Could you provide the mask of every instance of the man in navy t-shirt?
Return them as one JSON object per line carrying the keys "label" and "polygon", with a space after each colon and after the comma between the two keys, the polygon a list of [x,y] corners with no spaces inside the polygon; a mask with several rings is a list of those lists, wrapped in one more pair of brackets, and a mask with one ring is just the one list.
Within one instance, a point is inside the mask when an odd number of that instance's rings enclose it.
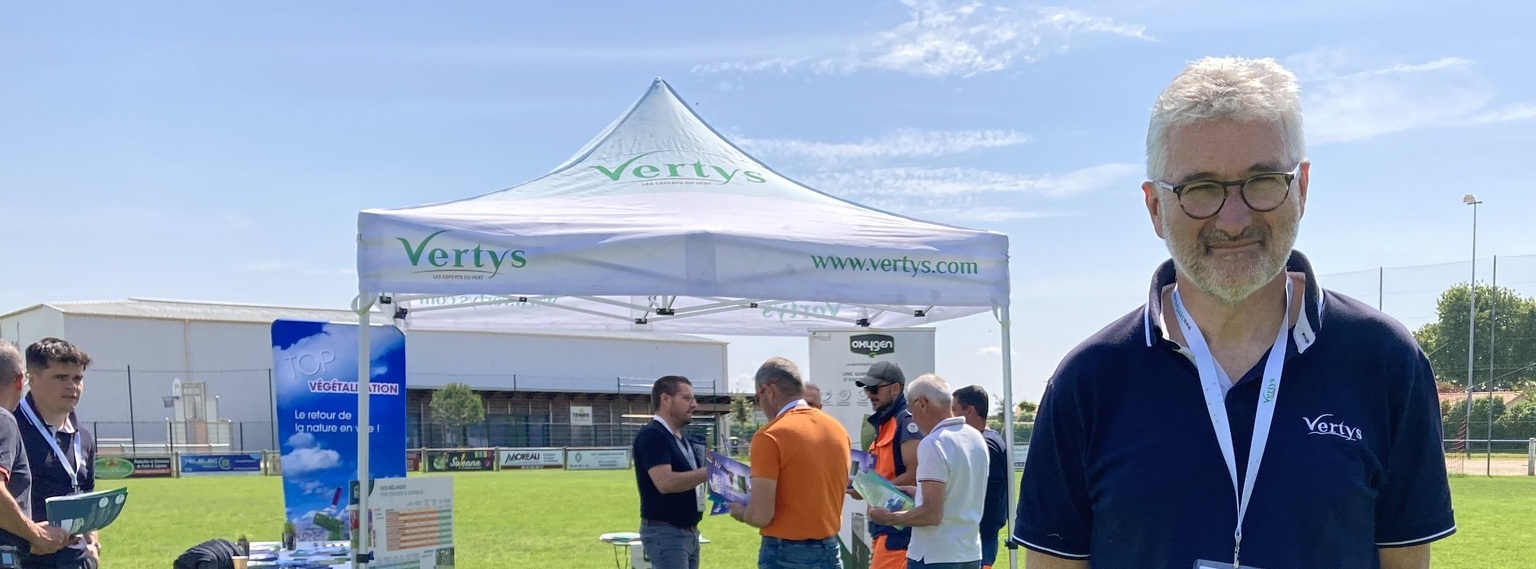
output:
{"label": "man in navy t-shirt", "polygon": [[1155,103],[1147,139],[1148,181],[1141,186],[1154,229],[1173,257],[1155,272],[1146,305],[1111,324],[1071,351],[1050,380],[1040,406],[1023,475],[1013,540],[1027,548],[1030,569],[1210,568],[1301,569],[1328,567],[1403,569],[1429,566],[1429,544],[1456,531],[1444,465],[1435,381],[1427,358],[1403,326],[1361,302],[1321,289],[1307,258],[1293,249],[1310,182],[1295,76],[1272,60],[1208,59],[1195,62],[1172,81]]}
{"label": "man in navy t-shirt", "polygon": [[[96,454],[95,439],[90,430],[80,423],[74,411],[84,391],[84,374],[91,361],[89,356],[69,342],[54,338],[46,338],[27,347],[26,361],[30,392],[20,403],[16,412],[32,473],[32,515],[35,522],[47,521],[46,502],[48,498],[91,492],[95,490],[94,461]],[[23,565],[26,569],[95,569],[99,564],[101,545],[96,531],[75,538],[69,546],[47,555],[32,555],[25,558]]]}
{"label": "man in navy t-shirt", "polygon": [[1008,457],[1005,443],[1001,435],[987,425],[987,415],[991,407],[990,398],[986,390],[976,384],[956,390],[953,394],[952,410],[955,416],[964,418],[967,425],[981,432],[988,451],[989,463],[983,513],[979,526],[982,544],[982,569],[990,569],[996,561],[1000,530],[1005,527],[1008,506],[1006,485],[1012,483],[1008,480],[1007,465]]}
{"label": "man in navy t-shirt", "polygon": [[690,380],[681,376],[665,376],[654,382],[652,390],[652,403],[656,413],[654,419],[638,432],[632,446],[635,473],[640,500],[641,525],[640,530],[641,541],[654,569],[698,569],[700,562],[698,525],[704,515],[708,456],[701,443],[690,440],[683,432],[697,407]]}

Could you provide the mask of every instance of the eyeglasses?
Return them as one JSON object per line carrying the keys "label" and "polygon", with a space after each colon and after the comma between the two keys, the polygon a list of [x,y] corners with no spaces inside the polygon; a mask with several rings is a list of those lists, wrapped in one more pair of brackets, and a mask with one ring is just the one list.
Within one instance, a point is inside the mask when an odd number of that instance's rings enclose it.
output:
{"label": "eyeglasses", "polygon": [[1159,181],[1153,183],[1158,187],[1170,191],[1177,196],[1181,209],[1190,217],[1196,219],[1206,219],[1217,215],[1224,206],[1228,196],[1227,188],[1239,186],[1243,202],[1254,212],[1271,212],[1284,203],[1288,196],[1291,183],[1299,173],[1299,165],[1290,172],[1275,172],[1258,174],[1245,180],[1219,181],[1204,180],[1175,185]]}
{"label": "eyeglasses", "polygon": [[869,385],[864,387],[863,390],[866,394],[875,394],[882,388],[889,385],[892,385],[892,383],[883,383],[875,385]]}

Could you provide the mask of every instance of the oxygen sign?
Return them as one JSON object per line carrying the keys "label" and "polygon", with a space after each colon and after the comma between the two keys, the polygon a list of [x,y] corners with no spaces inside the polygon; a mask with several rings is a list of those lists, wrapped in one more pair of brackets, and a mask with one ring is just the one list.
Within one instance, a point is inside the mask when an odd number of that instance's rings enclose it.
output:
{"label": "oxygen sign", "polygon": [[849,348],[852,353],[867,356],[871,358],[881,355],[895,353],[895,341],[892,336],[881,334],[862,334],[850,337]]}

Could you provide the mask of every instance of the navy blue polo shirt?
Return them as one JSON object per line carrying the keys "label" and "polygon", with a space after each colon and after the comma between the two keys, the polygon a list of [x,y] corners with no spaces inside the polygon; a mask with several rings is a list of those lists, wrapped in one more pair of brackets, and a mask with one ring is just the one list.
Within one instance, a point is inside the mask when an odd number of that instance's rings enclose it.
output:
{"label": "navy blue polo shirt", "polygon": [[1002,437],[997,431],[987,428],[982,433],[989,455],[989,467],[983,513],[980,523],[981,532],[989,532],[995,537],[997,532],[1005,526],[1008,506],[1005,485],[1011,483],[1008,479],[1006,446]]}
{"label": "navy blue polo shirt", "polygon": [[[1434,376],[1426,357],[1403,325],[1356,300],[1320,288],[1306,257],[1293,251],[1287,270],[1306,275],[1303,316],[1292,327],[1271,431],[1244,524],[1241,564],[1271,569],[1334,567],[1379,567],[1378,548],[1419,545],[1449,536],[1455,528],[1441,445],[1440,419]],[[1190,568],[1198,558],[1231,563],[1237,500],[1205,406],[1198,373],[1187,352],[1163,334],[1161,292],[1175,281],[1171,260],[1156,271],[1147,305],[1113,323],[1071,351],[1050,381],[1040,405],[1021,484],[1013,540],[1028,548],[1067,559],[1090,559],[1095,569]],[[1265,357],[1232,386],[1226,397],[1240,480],[1244,478]]]}
{"label": "navy blue polo shirt", "polygon": [[[39,430],[19,409],[16,414],[32,474],[31,513],[33,521],[42,522],[47,520],[46,498],[71,495],[75,492],[68,474],[46,439],[49,435]],[[57,432],[54,436],[58,444],[72,462],[85,465],[77,474],[81,492],[95,492],[94,475],[94,462],[96,455],[96,442],[92,433],[71,413],[69,421],[76,428],[74,433]],[[50,555],[28,557],[24,562],[25,567],[51,567],[57,565],[67,565],[87,557],[83,540]],[[77,457],[74,450],[74,437],[80,437],[82,457]],[[25,404],[32,402],[32,394],[27,394]]]}

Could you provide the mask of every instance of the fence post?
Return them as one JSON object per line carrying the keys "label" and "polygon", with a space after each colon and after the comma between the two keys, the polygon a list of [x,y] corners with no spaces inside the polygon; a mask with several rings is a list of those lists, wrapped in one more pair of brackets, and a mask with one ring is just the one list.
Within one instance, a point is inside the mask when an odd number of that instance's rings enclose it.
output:
{"label": "fence post", "polygon": [[129,414],[131,454],[136,454],[137,443],[136,436],[133,394],[132,376],[131,365],[126,366],[127,371],[128,399],[128,406]]}
{"label": "fence post", "polygon": [[1530,438],[1528,444],[1528,476],[1536,476],[1536,438]]}

